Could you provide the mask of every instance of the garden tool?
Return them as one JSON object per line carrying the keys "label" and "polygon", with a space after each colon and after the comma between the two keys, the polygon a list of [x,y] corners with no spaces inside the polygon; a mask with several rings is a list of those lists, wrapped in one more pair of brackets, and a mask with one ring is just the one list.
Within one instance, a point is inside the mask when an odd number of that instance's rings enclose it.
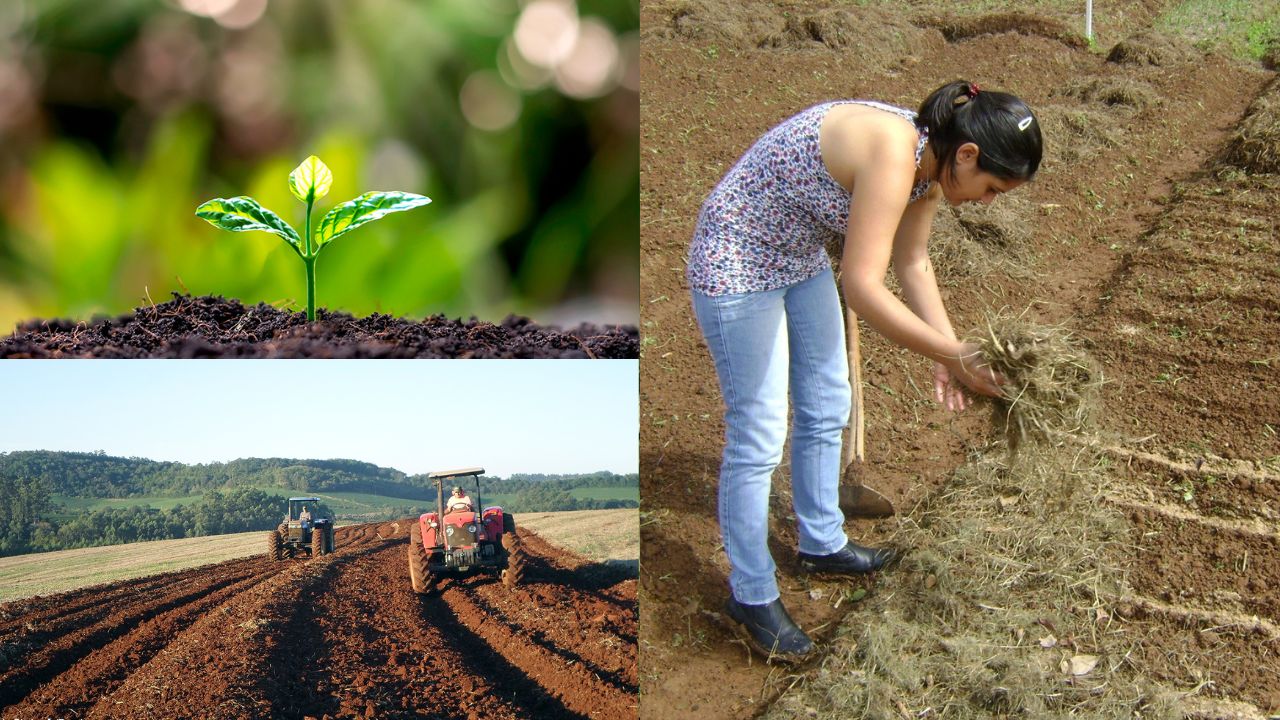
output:
{"label": "garden tool", "polygon": [[857,315],[846,307],[846,325],[848,349],[848,360],[852,393],[851,414],[849,428],[851,437],[844,444],[844,467],[839,488],[839,506],[847,518],[882,518],[894,515],[895,511],[890,501],[881,494],[862,483],[861,474],[864,458],[865,421],[861,375],[861,361],[859,331]]}

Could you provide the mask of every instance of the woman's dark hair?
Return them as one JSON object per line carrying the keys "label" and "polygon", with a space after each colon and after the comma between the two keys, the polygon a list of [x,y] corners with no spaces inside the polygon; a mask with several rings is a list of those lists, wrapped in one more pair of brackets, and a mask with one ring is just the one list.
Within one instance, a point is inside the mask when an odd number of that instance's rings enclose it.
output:
{"label": "woman's dark hair", "polygon": [[1028,106],[1017,97],[1007,93],[979,89],[977,85],[966,81],[955,81],[939,87],[928,96],[919,109],[917,123],[928,130],[928,138],[940,168],[949,176],[954,173],[956,152],[961,145],[971,141],[979,147],[978,168],[1002,179],[1029,180],[1038,169],[1042,155],[1042,138],[1038,121]]}

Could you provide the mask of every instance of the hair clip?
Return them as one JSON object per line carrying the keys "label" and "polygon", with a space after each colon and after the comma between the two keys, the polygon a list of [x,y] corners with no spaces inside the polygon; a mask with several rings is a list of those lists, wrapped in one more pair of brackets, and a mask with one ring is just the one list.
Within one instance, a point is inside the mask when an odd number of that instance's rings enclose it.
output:
{"label": "hair clip", "polygon": [[974,98],[978,95],[980,91],[980,87],[975,83],[968,83],[968,94],[970,98]]}
{"label": "hair clip", "polygon": [[1026,131],[1033,121],[1033,116],[1029,115],[1024,118],[1018,122],[1017,126],[1020,131]]}

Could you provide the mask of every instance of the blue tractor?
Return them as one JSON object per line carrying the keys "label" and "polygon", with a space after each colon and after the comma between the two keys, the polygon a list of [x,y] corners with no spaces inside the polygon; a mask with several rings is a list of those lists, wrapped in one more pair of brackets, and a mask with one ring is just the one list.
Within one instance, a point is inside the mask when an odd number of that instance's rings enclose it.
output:
{"label": "blue tractor", "polygon": [[268,542],[268,554],[274,560],[280,560],[286,557],[292,557],[301,552],[307,552],[312,558],[334,552],[334,525],[332,517],[323,509],[318,497],[294,497],[288,499],[288,513],[277,528],[269,533]]}

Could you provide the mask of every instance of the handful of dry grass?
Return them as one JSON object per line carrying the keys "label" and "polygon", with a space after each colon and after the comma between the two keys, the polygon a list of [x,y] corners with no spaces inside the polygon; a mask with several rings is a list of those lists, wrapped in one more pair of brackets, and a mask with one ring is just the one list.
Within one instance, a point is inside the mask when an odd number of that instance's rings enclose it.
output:
{"label": "handful of dry grass", "polygon": [[1004,436],[1011,452],[1015,452],[1027,441],[1052,443],[1055,438],[1065,434],[1084,435],[1091,433],[1093,412],[1097,408],[1103,377],[1101,369],[1079,346],[1075,338],[1064,327],[1033,324],[1020,318],[995,315],[987,319],[985,330],[975,339],[990,367],[1005,377],[1005,397],[995,399],[993,421]]}

